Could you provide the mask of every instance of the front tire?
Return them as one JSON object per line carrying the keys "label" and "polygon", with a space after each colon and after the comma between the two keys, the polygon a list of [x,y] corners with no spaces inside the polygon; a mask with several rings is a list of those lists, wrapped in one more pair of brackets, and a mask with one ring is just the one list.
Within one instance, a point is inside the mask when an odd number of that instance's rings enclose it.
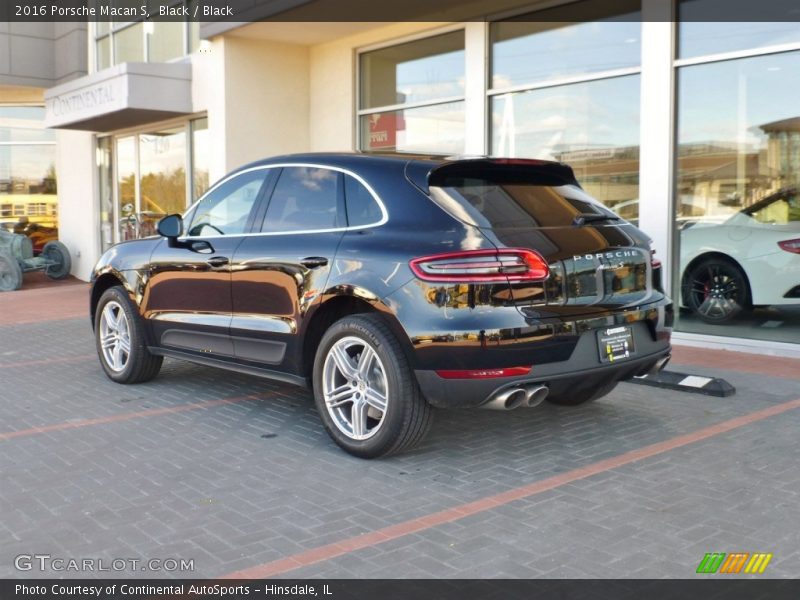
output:
{"label": "front tire", "polygon": [[738,266],[727,260],[719,258],[709,258],[700,262],[686,274],[683,284],[683,292],[686,304],[697,317],[708,324],[728,324],[750,304],[747,278]]}
{"label": "front tire", "polygon": [[96,346],[100,362],[107,376],[117,383],[130,384],[146,382],[156,377],[163,362],[163,357],[153,355],[148,351],[143,321],[126,291],[120,286],[114,286],[105,291],[98,302],[95,317],[95,330]]}
{"label": "front tire", "polygon": [[376,315],[357,315],[343,318],[332,325],[325,333],[316,352],[313,375],[314,398],[319,415],[328,433],[337,445],[352,455],[362,458],[373,458],[390,455],[409,449],[421,441],[432,425],[433,409],[422,396],[412,370],[397,338],[382,318]]}

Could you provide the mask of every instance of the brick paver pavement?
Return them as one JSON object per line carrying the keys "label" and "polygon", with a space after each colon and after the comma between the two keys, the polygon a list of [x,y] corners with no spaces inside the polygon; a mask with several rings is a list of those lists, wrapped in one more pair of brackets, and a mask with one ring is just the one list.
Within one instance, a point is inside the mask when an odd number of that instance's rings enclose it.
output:
{"label": "brick paver pavement", "polygon": [[[439,412],[432,434],[414,452],[384,460],[362,461],[343,454],[324,434],[306,390],[169,360],[156,381],[135,387],[110,383],[99,368],[85,311],[86,285],[0,294],[0,577],[79,576],[69,572],[16,571],[14,556],[41,553],[64,558],[193,558],[195,577],[216,577],[279,563],[277,574],[296,577],[691,577],[705,552],[771,552],[775,555],[764,576],[796,576],[800,568],[800,484],[799,409],[786,403],[800,398],[800,372],[795,361],[736,355],[752,371],[719,367],[736,364],[720,353],[677,350],[674,369],[724,376],[739,389],[734,397],[716,398],[624,384],[605,400],[579,408],[551,406],[511,412],[469,411]],[[445,521],[430,517],[506,493],[515,498]],[[664,449],[643,459],[619,464],[619,457],[657,444]],[[672,448],[670,440],[700,431],[713,432],[703,439]],[[524,496],[515,491],[553,480],[559,485]],[[30,317],[37,302],[54,307],[43,320]],[[124,571],[119,576],[170,576],[178,573]],[[747,416],[728,432],[707,429]],[[749,415],[765,410],[784,411],[749,422]],[[407,534],[402,528],[412,522],[424,525]],[[582,468],[592,473],[580,479],[569,476]],[[393,527],[397,535],[382,537],[376,533]],[[334,543],[342,551],[325,551]]]}

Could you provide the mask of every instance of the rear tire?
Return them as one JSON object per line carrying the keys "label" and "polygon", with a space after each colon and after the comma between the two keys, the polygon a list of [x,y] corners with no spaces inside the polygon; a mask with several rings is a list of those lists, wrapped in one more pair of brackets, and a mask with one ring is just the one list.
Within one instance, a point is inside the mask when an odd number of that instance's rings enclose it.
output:
{"label": "rear tire", "polygon": [[387,324],[377,315],[362,314],[343,318],[333,324],[324,334],[316,353],[313,372],[314,397],[318,413],[329,435],[344,451],[361,458],[377,458],[410,449],[422,440],[432,425],[433,409],[422,396],[413,372],[398,340]]}
{"label": "rear tire", "polygon": [[114,286],[105,291],[98,302],[95,317],[95,330],[96,346],[100,362],[107,376],[117,383],[126,384],[142,383],[151,380],[157,376],[163,363],[163,357],[155,356],[148,351],[143,320],[138,313],[137,309],[122,286]]}
{"label": "rear tire", "polygon": [[617,385],[618,381],[611,381],[595,386],[578,388],[573,392],[554,397],[548,396],[547,399],[551,403],[564,406],[575,406],[591,402],[601,398],[607,395],[613,391]]}

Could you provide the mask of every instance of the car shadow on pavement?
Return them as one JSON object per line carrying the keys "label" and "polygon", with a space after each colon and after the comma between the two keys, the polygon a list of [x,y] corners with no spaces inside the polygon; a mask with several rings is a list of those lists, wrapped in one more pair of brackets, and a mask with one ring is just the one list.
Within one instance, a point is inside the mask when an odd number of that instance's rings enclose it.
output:
{"label": "car shadow on pavement", "polygon": [[[519,479],[520,470],[538,475],[552,474],[584,464],[589,460],[599,460],[677,435],[720,419],[721,415],[706,410],[688,395],[621,383],[609,396],[595,402],[575,407],[565,407],[544,403],[537,407],[503,411],[479,409],[437,410],[431,432],[419,447],[409,452],[379,461],[388,464],[435,465],[443,457],[447,458],[450,471],[464,469],[464,473],[453,473],[452,478],[477,473],[476,466],[494,469],[497,482],[503,479],[503,473],[514,473],[513,478]],[[347,456],[330,441],[317,414],[310,391],[297,387],[272,383],[258,378],[206,369],[194,365],[169,361],[159,377],[147,386],[203,386],[203,380],[219,388],[219,375],[225,382],[223,390],[233,396],[263,392],[275,394],[261,400],[240,405],[235,418],[232,413],[226,421],[231,429],[240,428],[239,435],[253,434],[269,441],[273,446],[278,443],[299,449],[313,447],[313,451],[335,456],[348,463],[363,464],[362,460]],[[440,472],[436,480],[446,477]]]}

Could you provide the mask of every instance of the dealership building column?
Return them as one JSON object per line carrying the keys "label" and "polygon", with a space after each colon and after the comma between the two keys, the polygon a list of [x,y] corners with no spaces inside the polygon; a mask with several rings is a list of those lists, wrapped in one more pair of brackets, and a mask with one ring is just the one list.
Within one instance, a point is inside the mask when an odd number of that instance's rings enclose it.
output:
{"label": "dealership building column", "polygon": [[[252,161],[273,155],[309,151],[309,50],[307,46],[232,36],[223,38],[224,71],[216,76],[217,93],[224,93],[225,155],[225,172]],[[219,113],[209,109],[210,119],[216,118]]]}
{"label": "dealership building column", "polygon": [[[640,195],[639,226],[651,236],[658,256],[667,267],[672,264],[674,214],[673,207],[673,190],[674,82],[672,62],[674,54],[675,24],[673,20],[671,3],[663,0],[642,0],[642,60],[640,117],[641,121],[640,156]],[[665,285],[673,284],[673,277],[665,277]]]}
{"label": "dealership building column", "polygon": [[97,185],[94,136],[90,132],[63,130],[56,131],[56,166],[59,178],[59,238],[69,249],[72,260],[72,274],[85,281],[89,279],[93,268],[98,258],[97,250],[100,246],[100,229],[98,216]]}
{"label": "dealership building column", "polygon": [[483,22],[470,22],[465,24],[465,122],[473,125],[465,128],[465,137],[464,150],[467,155],[482,155],[488,153],[487,138],[487,107],[486,88],[488,80],[488,30]]}

